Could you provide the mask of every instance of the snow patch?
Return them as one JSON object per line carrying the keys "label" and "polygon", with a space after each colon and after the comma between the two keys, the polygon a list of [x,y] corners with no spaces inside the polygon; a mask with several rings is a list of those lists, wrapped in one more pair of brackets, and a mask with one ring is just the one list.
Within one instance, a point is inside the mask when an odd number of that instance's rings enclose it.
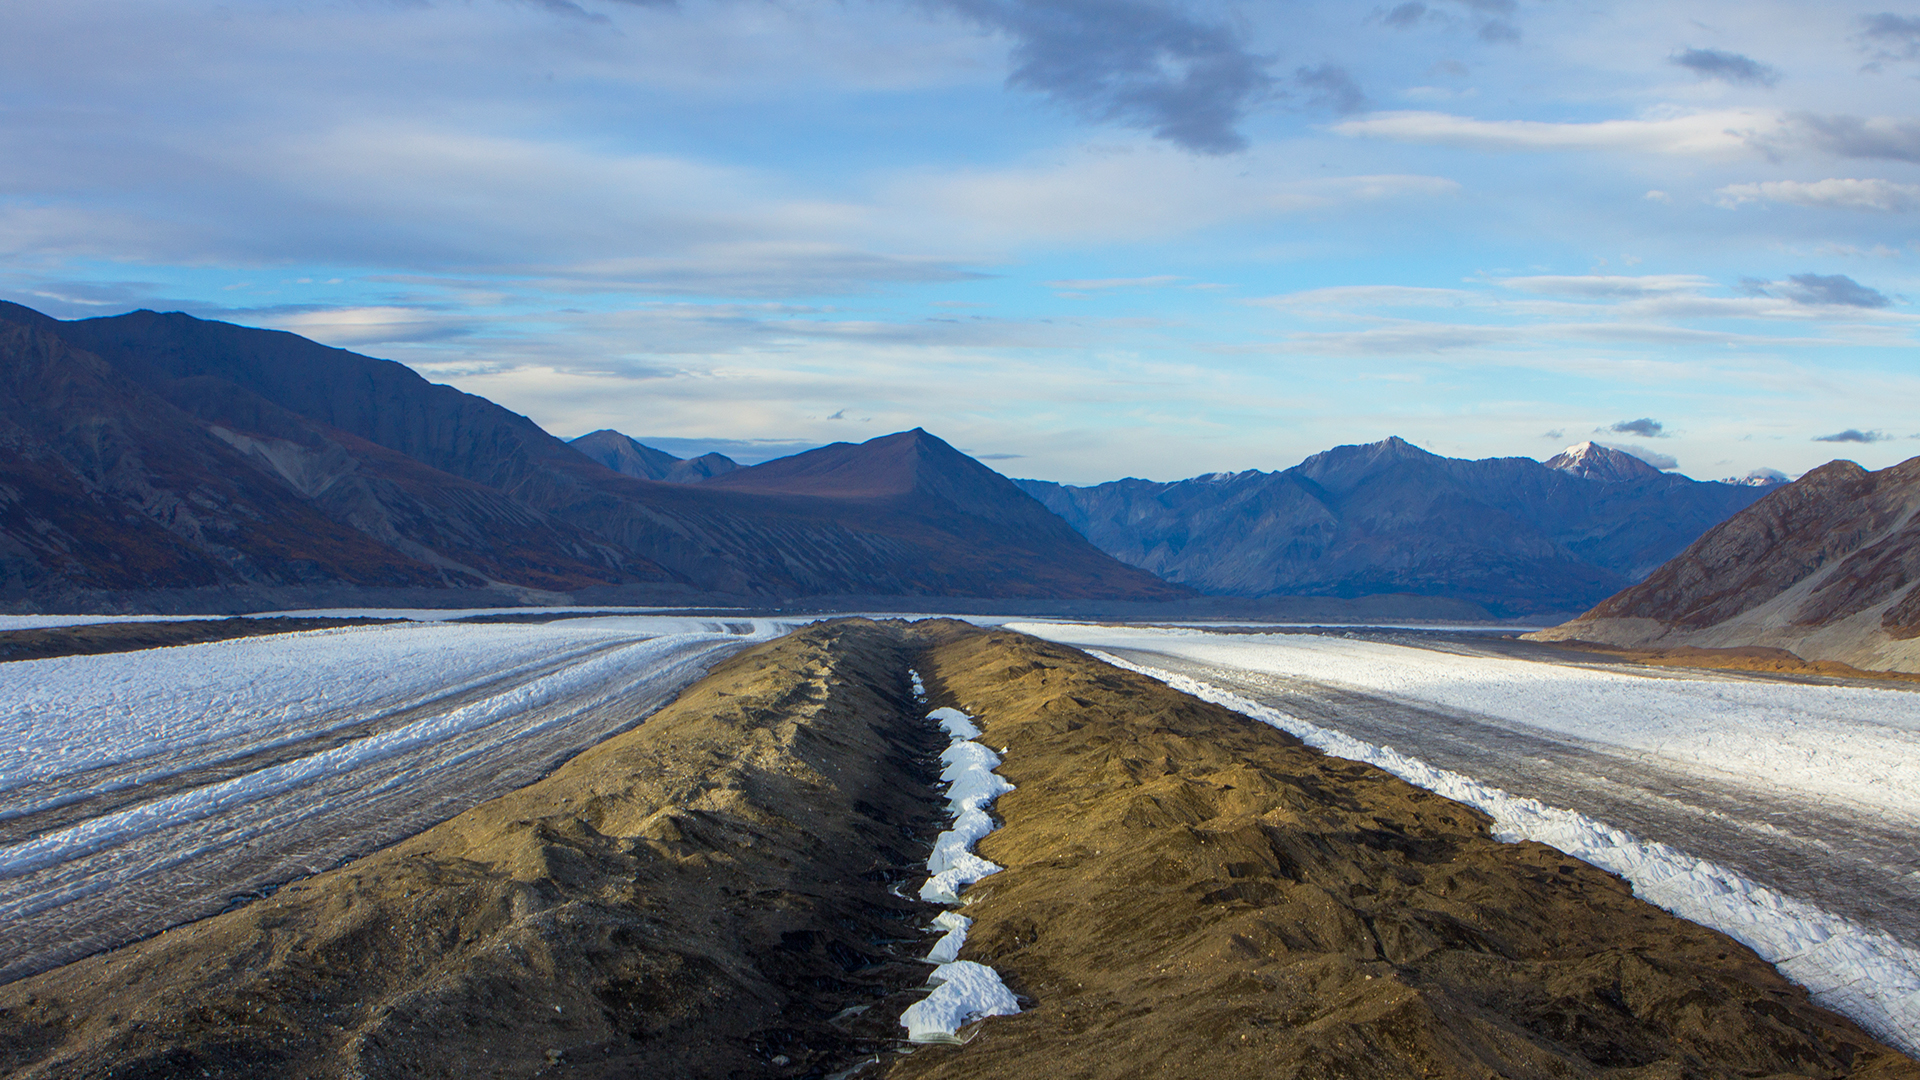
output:
{"label": "snow patch", "polygon": [[[998,796],[1014,787],[992,771],[1002,760],[992,750],[974,741],[982,734],[970,716],[958,709],[943,707],[927,714],[949,735],[950,743],[941,756],[953,826],[938,837],[928,860],[929,878],[920,891],[921,900],[960,905],[959,890],[1003,868],[971,852],[972,847],[995,828],[987,809]],[[909,1042],[958,1044],[956,1030],[972,1020],[1019,1013],[1017,1001],[992,968],[973,962],[956,960],[972,922],[968,918],[950,910],[935,917],[930,928],[945,931],[926,957],[939,965],[927,981],[935,991],[905,1011],[899,1022],[907,1028]],[[925,686],[917,671],[909,671],[916,699],[925,702]]]}
{"label": "snow patch", "polygon": [[1020,1012],[1016,999],[992,968],[970,961],[952,961],[935,969],[927,982],[936,987],[928,997],[908,1008],[900,1020],[912,1042],[958,1044],[957,1029],[972,1020],[995,1016],[1015,1015]]}

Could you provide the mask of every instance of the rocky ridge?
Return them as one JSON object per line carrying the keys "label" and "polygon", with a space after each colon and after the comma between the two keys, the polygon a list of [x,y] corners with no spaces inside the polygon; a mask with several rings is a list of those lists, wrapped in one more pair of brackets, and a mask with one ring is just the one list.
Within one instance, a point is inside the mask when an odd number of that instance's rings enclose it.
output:
{"label": "rocky ridge", "polygon": [[1585,641],[1629,649],[1779,649],[1805,661],[1831,661],[1867,671],[1920,672],[1920,495],[1920,458],[1872,473],[1850,461],[1834,461],[1768,493],[1760,501],[1711,530],[1644,581],[1614,595],[1572,621],[1530,636],[1543,641]]}

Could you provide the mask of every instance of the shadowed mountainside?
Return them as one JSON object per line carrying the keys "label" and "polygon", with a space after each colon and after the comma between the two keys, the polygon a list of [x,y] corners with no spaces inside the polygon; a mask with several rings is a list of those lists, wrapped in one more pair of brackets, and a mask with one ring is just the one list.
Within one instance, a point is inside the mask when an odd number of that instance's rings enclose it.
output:
{"label": "shadowed mountainside", "polygon": [[1920,672],[1920,482],[1920,457],[1873,473],[1851,461],[1834,461],[1770,492],[1757,503],[1719,525],[1643,581],[1616,594],[1571,622],[1531,636],[1548,641],[1577,640],[1628,648],[1781,648],[1806,661],[1831,661],[1869,670]]}
{"label": "shadowed mountainside", "polygon": [[1213,474],[1167,484],[1132,478],[1085,488],[1028,480],[1016,482],[1111,555],[1208,594],[1255,597],[1285,595],[1353,597],[1401,593],[1466,600],[1501,615],[1578,610],[1646,574],[1713,525],[1762,496],[1762,490],[1665,474],[1626,454],[1594,445],[1571,448],[1555,468],[1527,458],[1449,460],[1392,437],[1376,444],[1335,447],[1284,471]]}
{"label": "shadowed mountainside", "polygon": [[[104,467],[142,491],[160,476],[177,496],[129,503],[149,520],[116,533],[96,518],[120,513],[61,494],[70,460],[27,438],[9,475],[38,508],[6,533],[12,594],[301,581],[449,588],[498,582],[552,593],[636,586],[773,598],[843,594],[1160,600],[1187,593],[1105,556],[1051,519],[1012,484],[921,431],[890,437],[939,445],[910,491],[890,494],[784,492],[778,485],[729,489],[637,479],[606,468],[522,417],[478,396],[428,382],[402,365],[323,346],[295,335],[148,311],[63,323],[17,305],[0,304],[0,323],[89,359],[119,390],[87,412],[36,403],[58,366],[28,364],[24,351],[6,358],[18,387],[8,415],[27,436],[37,409],[100,428],[139,426],[132,414],[148,414],[196,451],[123,454]],[[214,532],[230,541],[220,551],[201,551],[199,516],[180,517],[193,486],[244,486],[257,506]],[[841,451],[846,471],[895,469],[893,444],[886,439]],[[49,545],[40,522],[61,522],[70,538]],[[267,543],[284,531],[302,543],[285,556]],[[289,563],[285,571],[253,568],[264,559]]]}

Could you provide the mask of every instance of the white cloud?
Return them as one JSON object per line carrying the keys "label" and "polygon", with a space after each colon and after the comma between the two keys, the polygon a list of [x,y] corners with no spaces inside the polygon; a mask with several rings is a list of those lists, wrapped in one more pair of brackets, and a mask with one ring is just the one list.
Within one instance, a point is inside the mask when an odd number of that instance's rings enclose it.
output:
{"label": "white cloud", "polygon": [[1883,179],[1830,178],[1810,182],[1788,180],[1726,185],[1715,191],[1720,205],[1731,209],[1752,202],[1777,202],[1816,207],[1879,212],[1905,212],[1920,208],[1920,185],[1899,183]]}
{"label": "white cloud", "polygon": [[1712,280],[1696,275],[1536,275],[1501,279],[1502,286],[1537,295],[1616,300],[1695,294],[1712,286]]}
{"label": "white cloud", "polygon": [[1620,151],[1644,153],[1723,156],[1751,152],[1754,135],[1779,127],[1778,114],[1755,110],[1719,110],[1643,119],[1625,119],[1590,122],[1553,122],[1522,120],[1481,120],[1444,113],[1419,111],[1383,112],[1336,123],[1331,130],[1344,135],[1499,151]]}

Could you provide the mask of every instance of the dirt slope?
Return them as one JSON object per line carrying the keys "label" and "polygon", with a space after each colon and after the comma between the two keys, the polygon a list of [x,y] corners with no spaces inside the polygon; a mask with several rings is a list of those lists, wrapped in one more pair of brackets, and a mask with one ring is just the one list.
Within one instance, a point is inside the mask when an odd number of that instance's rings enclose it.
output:
{"label": "dirt slope", "polygon": [[1050,1080],[1104,1077],[1459,1077],[1920,1076],[1920,1067],[1816,1006],[1740,944],[1635,900],[1625,882],[1541,845],[1492,842],[1482,815],[1364,765],[1324,757],[1281,733],[1059,647],[999,632],[961,638],[935,651],[924,669],[939,703],[980,715],[984,742],[1008,748],[1000,772],[1018,787],[996,805],[1007,821],[979,850],[1008,869],[975,886],[974,929],[962,957],[990,964],[1035,1005],[1021,1017],[991,1020],[962,1052],[917,1052],[890,1072],[892,1078],[1031,1077],[1041,1062]]}
{"label": "dirt slope", "polygon": [[[0,1070],[17,1077],[830,1077],[988,1077],[1720,1077],[1920,1078],[1920,1068],[1821,1009],[1737,943],[1635,901],[1622,881],[1540,846],[1495,844],[1478,813],[1063,647],[957,624],[847,621],[821,625],[740,655],[639,728],[580,756],[549,778],[380,853],[212,919],[0,989]],[[973,933],[962,958],[992,963],[1025,999],[1025,1014],[988,1021],[964,1048],[903,1047],[895,1021],[923,977],[930,906],[907,901],[939,822],[929,766],[940,741],[905,692],[909,665],[924,673],[934,700],[974,712],[1016,789],[996,806],[1007,822],[980,850],[1008,868],[972,890]]]}
{"label": "dirt slope", "polygon": [[1765,498],[1711,530],[1640,583],[1622,591],[1568,623],[1528,636],[1535,640],[1588,642],[1632,649],[1782,649],[1807,662],[1829,661],[1869,671],[1920,672],[1920,497],[1920,457],[1872,473],[1849,461],[1834,461],[1766,494]]}

